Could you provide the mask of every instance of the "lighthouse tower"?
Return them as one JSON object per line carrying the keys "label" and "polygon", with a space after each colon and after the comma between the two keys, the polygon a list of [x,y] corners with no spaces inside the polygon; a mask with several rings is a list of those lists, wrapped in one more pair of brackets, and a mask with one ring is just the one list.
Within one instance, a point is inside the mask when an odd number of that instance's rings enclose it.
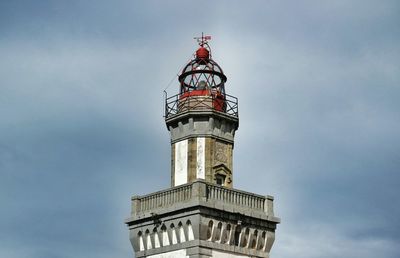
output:
{"label": "lighthouse tower", "polygon": [[199,46],[192,59],[184,68],[179,77],[179,93],[165,99],[165,121],[171,137],[171,188],[143,196],[132,196],[132,206],[131,217],[125,221],[129,228],[131,241],[136,257],[170,258],[175,257],[203,258],[214,257],[268,257],[275,238],[275,228],[281,220],[273,215],[273,197],[260,195],[239,190],[233,188],[233,159],[234,137],[239,125],[238,99],[225,93],[226,76],[220,66],[213,60],[208,42],[209,36],[198,37]]}
{"label": "lighthouse tower", "polygon": [[229,188],[233,186],[232,167],[232,154],[234,143],[234,135],[239,126],[237,98],[225,94],[225,83],[227,79],[221,68],[211,57],[211,52],[206,40],[203,36],[200,40],[200,48],[196,51],[195,56],[184,68],[179,78],[180,90],[179,94],[166,99],[166,112],[165,117],[167,127],[171,134],[172,162],[171,185],[176,186],[192,182],[200,179]]}

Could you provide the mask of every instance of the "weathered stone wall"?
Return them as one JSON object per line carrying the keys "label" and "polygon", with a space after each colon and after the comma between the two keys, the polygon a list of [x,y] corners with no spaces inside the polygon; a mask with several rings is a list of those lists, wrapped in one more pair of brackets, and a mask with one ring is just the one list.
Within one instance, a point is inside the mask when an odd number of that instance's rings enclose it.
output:
{"label": "weathered stone wall", "polygon": [[185,112],[166,120],[167,126],[171,135],[171,186],[175,186],[194,181],[197,179],[204,179],[209,182],[216,182],[216,174],[225,178],[223,185],[230,188],[233,186],[233,160],[234,135],[238,127],[238,117],[229,115],[219,112],[197,110]]}
{"label": "weathered stone wall", "polygon": [[232,188],[233,184],[232,163],[233,165],[233,143],[227,142],[209,137],[198,137],[196,138],[191,138],[177,142],[172,144],[171,148],[172,156],[171,174],[172,186],[176,186],[194,181],[198,179],[203,179],[209,182],[216,183],[216,175],[223,175],[226,179],[224,185],[225,187]]}

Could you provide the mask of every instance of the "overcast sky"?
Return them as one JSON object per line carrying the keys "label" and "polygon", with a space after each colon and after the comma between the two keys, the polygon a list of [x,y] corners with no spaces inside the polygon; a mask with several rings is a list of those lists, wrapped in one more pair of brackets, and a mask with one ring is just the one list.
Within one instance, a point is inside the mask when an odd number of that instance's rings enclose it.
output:
{"label": "overcast sky", "polygon": [[131,195],[148,193],[170,187],[170,150],[169,135],[163,120],[163,91],[173,78],[168,90],[171,95],[179,91],[176,75],[198,47],[192,38],[204,32],[213,36],[211,43],[214,60],[220,64],[228,78],[226,91],[239,98],[240,127],[236,135],[234,155],[234,188],[275,196],[275,212],[282,220],[277,230],[270,258],[400,258],[400,5],[399,1],[166,1],[44,0],[38,1],[0,0],[0,258],[87,258],[134,257],[123,220],[129,216]]}

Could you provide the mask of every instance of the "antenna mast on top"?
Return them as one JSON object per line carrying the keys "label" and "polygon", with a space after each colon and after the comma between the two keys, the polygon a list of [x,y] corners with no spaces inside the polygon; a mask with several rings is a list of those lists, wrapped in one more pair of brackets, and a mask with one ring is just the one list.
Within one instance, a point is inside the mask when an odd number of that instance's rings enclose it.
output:
{"label": "antenna mast on top", "polygon": [[208,40],[211,40],[211,36],[209,35],[204,35],[203,31],[201,37],[194,37],[194,39],[196,39],[198,43],[201,47],[205,47],[203,46],[206,45],[208,46]]}

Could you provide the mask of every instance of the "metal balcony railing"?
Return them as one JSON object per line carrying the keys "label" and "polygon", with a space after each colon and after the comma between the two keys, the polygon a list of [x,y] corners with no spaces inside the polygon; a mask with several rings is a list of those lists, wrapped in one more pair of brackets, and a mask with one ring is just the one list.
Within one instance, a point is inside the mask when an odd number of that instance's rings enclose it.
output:
{"label": "metal balcony railing", "polygon": [[165,108],[164,117],[167,119],[186,111],[195,110],[197,111],[202,110],[210,110],[220,112],[233,117],[238,117],[238,100],[236,97],[226,94],[225,96],[212,94],[208,95],[201,96],[193,96],[183,97],[179,94],[169,97],[165,93]]}

